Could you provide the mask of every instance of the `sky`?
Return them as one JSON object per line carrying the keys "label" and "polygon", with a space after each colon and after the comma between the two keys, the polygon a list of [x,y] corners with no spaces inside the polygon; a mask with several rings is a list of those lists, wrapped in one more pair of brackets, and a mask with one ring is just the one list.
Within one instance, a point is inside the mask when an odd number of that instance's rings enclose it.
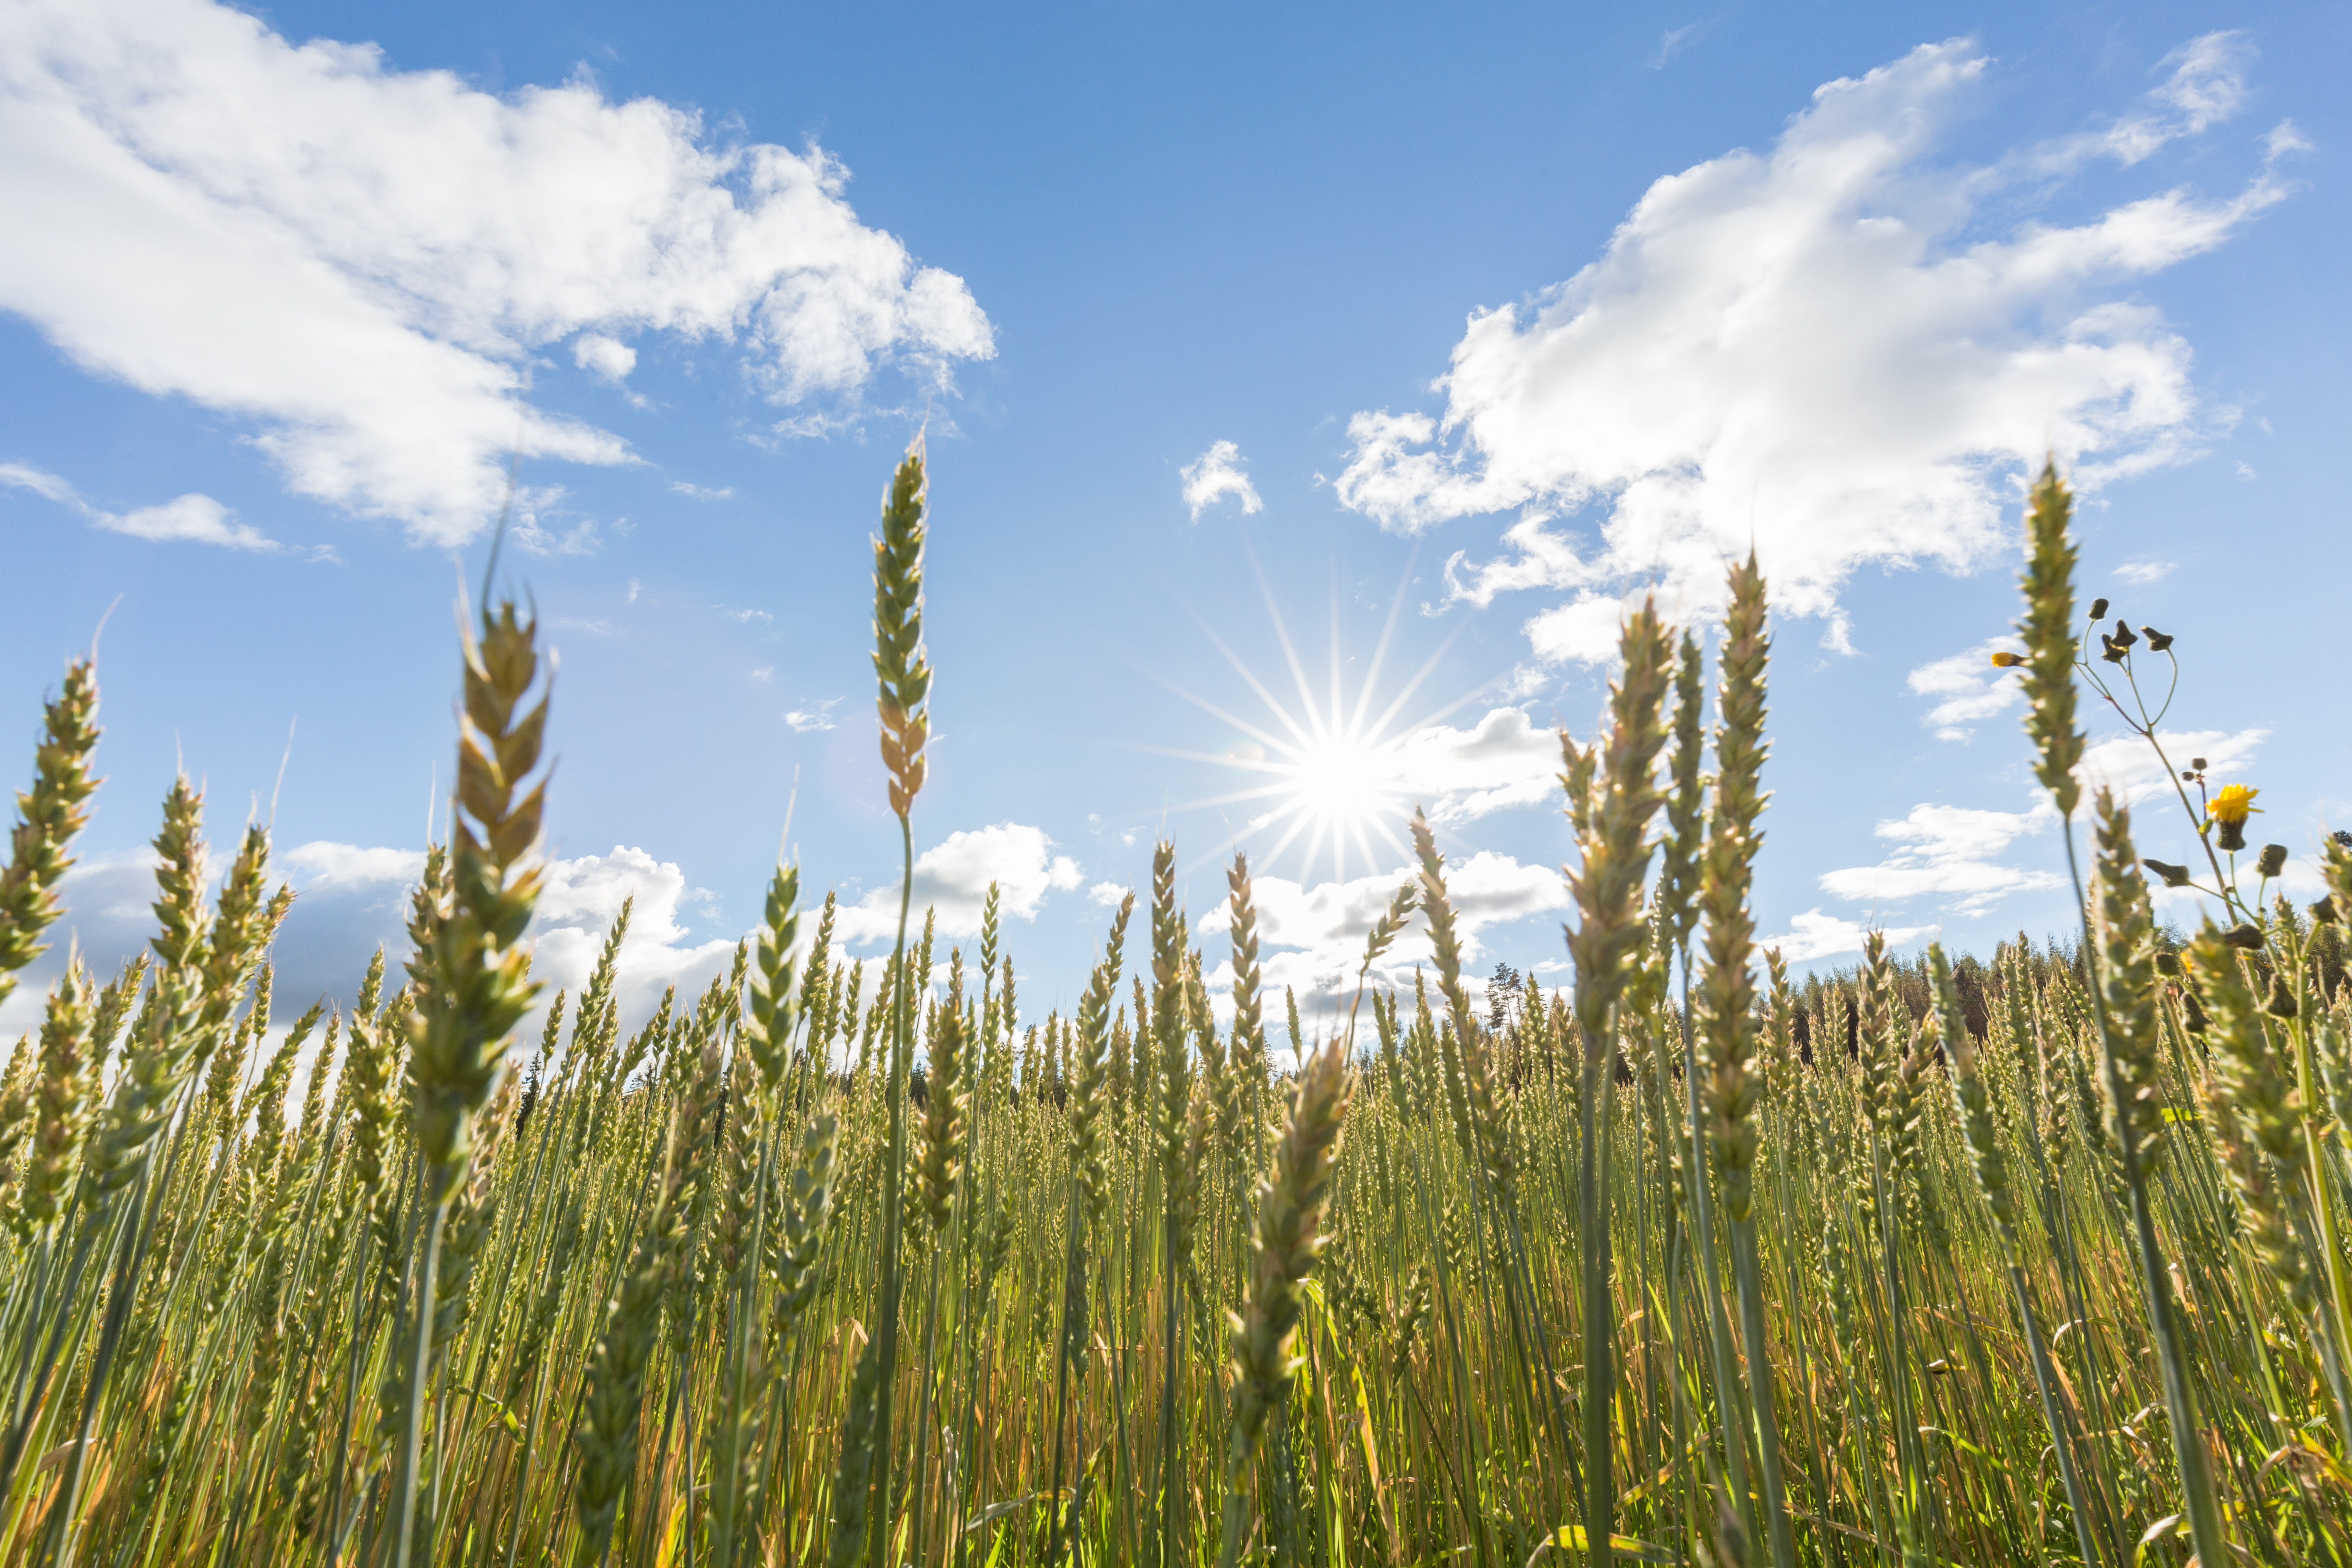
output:
{"label": "sky", "polygon": [[[1799,970],[1854,963],[1865,930],[1972,951],[2072,923],[2063,847],[1991,650],[2012,646],[2023,483],[2051,456],[2080,490],[2081,592],[2179,638],[2166,751],[2260,790],[2257,838],[2289,846],[2288,891],[2313,897],[2312,847],[2352,809],[2335,637],[2351,547],[2334,461],[2352,412],[2343,166],[2352,10],[2342,5],[1029,6],[214,4],[207,0],[14,0],[0,9],[1,729],[26,777],[40,706],[70,657],[98,647],[105,776],[54,950],[0,1013],[0,1037],[27,1027],[68,942],[110,965],[144,941],[156,808],[178,768],[204,784],[217,841],[264,817],[299,898],[277,950],[279,1008],[352,993],[447,815],[459,595],[476,592],[503,510],[502,590],[528,595],[559,658],[538,974],[576,988],[623,898],[635,899],[622,995],[632,1016],[718,972],[753,921],[780,847],[841,901],[835,941],[856,958],[888,951],[899,863],[872,720],[870,539],[892,466],[920,431],[931,476],[926,631],[936,675],[930,781],[914,810],[918,902],[969,952],[993,880],[1026,1018],[1074,1004],[1113,907],[1170,837],[1194,936],[1221,965],[1225,864],[1249,851],[1272,983],[1326,1007],[1403,871],[1402,814],[1419,802],[1440,831],[1474,965],[1567,982],[1559,727],[1591,738],[1628,605],[1714,635],[1727,562],[1755,549],[1772,592],[1771,742],[1757,919]],[[2093,772],[2137,801],[2145,852],[2188,860],[2189,820],[2147,746],[2089,709]]]}

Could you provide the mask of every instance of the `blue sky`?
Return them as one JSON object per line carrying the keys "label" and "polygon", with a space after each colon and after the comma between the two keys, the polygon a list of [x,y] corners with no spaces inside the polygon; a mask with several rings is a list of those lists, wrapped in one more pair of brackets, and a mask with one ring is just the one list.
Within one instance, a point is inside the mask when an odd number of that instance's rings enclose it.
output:
{"label": "blue sky", "polygon": [[[1238,834],[1255,854],[1276,981],[1328,989],[1403,862],[1360,806],[1422,797],[1444,825],[1484,970],[1498,960],[1564,979],[1555,722],[1589,732],[1624,596],[1654,586],[1673,616],[1712,620],[1726,553],[1756,542],[1776,595],[1771,806],[1757,899],[1763,932],[1806,963],[1850,963],[1864,926],[1971,947],[2066,924],[2062,852],[1988,652],[2013,616],[2019,480],[2051,448],[2084,486],[2084,591],[2179,636],[2187,668],[2168,730],[2262,793],[2263,833],[2301,855],[2352,806],[2331,639],[2347,562],[2342,487],[2328,469],[2348,420],[2343,80],[2352,16],[2343,5],[1189,7],[280,5],[86,2],[15,6],[0,24],[0,536],[11,587],[0,674],[26,768],[37,700],[102,620],[106,787],[69,896],[79,942],[108,958],[144,935],[142,845],[176,763],[206,782],[218,834],[272,806],[283,866],[304,895],[281,942],[282,996],[347,991],[397,914],[449,763],[457,565],[478,573],[513,454],[520,488],[512,564],[562,654],[541,973],[575,984],[621,896],[638,896],[630,1000],[708,974],[755,915],[786,815],[809,881],[841,889],[853,953],[879,951],[897,857],[870,721],[868,536],[892,462],[929,419],[936,758],[915,831],[949,941],[969,941],[982,885],[1004,886],[1025,1012],[1071,1001],[1116,890],[1140,881],[1159,832],[1180,842],[1188,908],[1215,957],[1222,860]],[[1328,709],[1336,658],[1343,714],[1396,712],[1380,745],[1318,749],[1304,793],[1349,826],[1343,856],[1260,788],[1267,737]],[[2152,795],[2144,847],[2182,859],[2189,835]],[[2116,747],[2101,763],[2145,796],[2159,781]]]}

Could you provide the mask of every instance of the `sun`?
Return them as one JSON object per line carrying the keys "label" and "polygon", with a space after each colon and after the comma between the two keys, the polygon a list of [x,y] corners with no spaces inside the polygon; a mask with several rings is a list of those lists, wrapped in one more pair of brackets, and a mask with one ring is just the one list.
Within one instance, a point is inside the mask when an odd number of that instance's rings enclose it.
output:
{"label": "sun", "polygon": [[[1248,848],[1260,873],[1275,872],[1295,850],[1301,881],[1311,880],[1323,867],[1335,880],[1346,881],[1351,863],[1363,875],[1412,858],[1403,830],[1429,781],[1420,777],[1416,740],[1494,685],[1491,681],[1408,721],[1406,712],[1461,631],[1458,625],[1415,673],[1392,693],[1381,694],[1381,682],[1412,574],[1409,565],[1377,642],[1351,684],[1340,642],[1339,598],[1334,588],[1328,669],[1322,681],[1311,679],[1263,574],[1258,575],[1281,654],[1279,668],[1256,669],[1204,624],[1202,631],[1264,706],[1263,719],[1247,718],[1154,675],[1178,695],[1248,738],[1218,753],[1153,746],[1143,749],[1230,768],[1245,776],[1241,787],[1183,804],[1176,810],[1222,809],[1230,830],[1226,847]],[[1248,808],[1237,821],[1233,807]]]}

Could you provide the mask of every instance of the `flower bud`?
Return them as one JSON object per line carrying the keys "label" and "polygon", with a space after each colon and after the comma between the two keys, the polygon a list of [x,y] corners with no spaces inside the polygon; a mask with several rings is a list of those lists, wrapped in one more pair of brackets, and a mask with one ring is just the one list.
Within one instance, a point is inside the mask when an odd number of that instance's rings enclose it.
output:
{"label": "flower bud", "polygon": [[2006,650],[1998,650],[1991,653],[1990,661],[1995,668],[2018,668],[2025,665],[2028,661],[2023,655]]}
{"label": "flower bud", "polygon": [[2191,758],[2191,769],[2199,773],[2204,772],[2208,765],[2207,759],[2200,756]]}
{"label": "flower bud", "polygon": [[2179,954],[2168,951],[2159,951],[2155,957],[2155,963],[2158,972],[2169,977],[2179,978],[2185,972]]}
{"label": "flower bud", "polygon": [[2260,951],[2263,944],[2262,933],[2257,927],[2250,923],[2242,923],[2224,933],[2221,939],[2224,944],[2230,947],[2248,951]]}
{"label": "flower bud", "polygon": [[2138,639],[2125,621],[2119,618],[2116,624],[2116,629],[2113,641],[2117,647],[2126,649],[2136,645]]}
{"label": "flower bud", "polygon": [[2221,825],[2219,846],[2222,850],[2233,852],[2244,849],[2247,843],[2242,821],[2223,821]]}
{"label": "flower bud", "polygon": [[2104,619],[2110,604],[2106,598],[2102,597],[2095,600],[2090,608],[2089,618],[2095,622]]}
{"label": "flower bud", "polygon": [[2284,1019],[2292,1019],[2296,1016],[2298,1009],[2294,996],[2281,974],[2273,972],[2265,1005],[2266,1011]]}
{"label": "flower bud", "polygon": [[2331,895],[2323,897],[2308,906],[2308,911],[2316,926],[2337,923],[2339,912],[2334,899]]}
{"label": "flower bud", "polygon": [[2266,879],[2278,877],[2286,866],[2288,852],[2286,846],[2276,844],[2266,844],[2261,851],[2257,862],[2257,874]]}
{"label": "flower bud", "polygon": [[2158,876],[2166,888],[2179,888],[2187,885],[2190,878],[2189,870],[2186,866],[2164,862],[2154,858],[2144,858],[2141,863],[2145,868]]}
{"label": "flower bud", "polygon": [[2151,652],[2166,652],[2175,640],[2173,635],[2161,633],[2152,626],[2143,625],[2141,628]]}

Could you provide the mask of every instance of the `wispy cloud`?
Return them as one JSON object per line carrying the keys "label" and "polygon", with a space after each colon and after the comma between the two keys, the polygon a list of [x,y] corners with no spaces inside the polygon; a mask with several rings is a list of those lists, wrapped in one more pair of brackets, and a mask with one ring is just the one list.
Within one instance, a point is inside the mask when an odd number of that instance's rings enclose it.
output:
{"label": "wispy cloud", "polygon": [[[1394,532],[1417,533],[1455,519],[1517,510],[1500,558],[1477,563],[1457,552],[1446,569],[1455,596],[1482,605],[1504,591],[1549,590],[1559,597],[1526,624],[1540,659],[1604,661],[1613,656],[1619,602],[1629,582],[1654,583],[1677,614],[1705,614],[1721,604],[1723,559],[1756,546],[1783,613],[1830,618],[1832,647],[1841,587],[1867,563],[1969,569],[2008,544],[2002,512],[2025,471],[2053,449],[2082,490],[2193,456],[2210,425],[2193,384],[2189,345],[2129,286],[2225,242],[2291,191],[2270,162],[2235,194],[2211,199],[2178,188],[2127,201],[2072,225],[2047,221],[2043,199],[2067,162],[2051,149],[1976,169],[1938,158],[1944,131],[1987,96],[1990,60],[1965,41],[1928,45],[1862,78],[1827,83],[1767,152],[1735,151],[1655,183],[1618,227],[1600,259],[1527,304],[1476,311],[1437,382],[1443,412],[1365,410],[1349,423],[1351,454],[1334,488],[1342,502]],[[2131,136],[2104,125],[2085,146],[2112,158],[2154,136],[2196,136],[2242,102],[2246,51],[2202,40],[2155,91]]]}
{"label": "wispy cloud", "polygon": [[1901,820],[1879,823],[1874,833],[1895,847],[1878,865],[1832,870],[1819,878],[1823,890],[1850,900],[1880,904],[1931,896],[1950,901],[1946,906],[1963,915],[1981,914],[2011,893],[2057,887],[2063,879],[2052,869],[2005,865],[1999,858],[2021,837],[2042,832],[2058,821],[2055,809],[2043,803],[2021,812],[2002,812],[1931,804],[1920,805]]}
{"label": "wispy cloud", "polygon": [[1681,26],[1664,30],[1658,49],[1651,61],[1652,68],[1662,69],[1675,56],[1701,40],[1714,28],[1714,18],[1704,18]]}
{"label": "wispy cloud", "polygon": [[[2035,864],[2017,864],[2010,853],[2023,840],[2040,844],[2060,818],[2047,796],[2035,790],[2023,809],[2012,812],[1923,802],[1901,818],[1878,822],[1874,834],[1891,847],[1877,864],[1832,869],[1818,879],[1822,890],[1839,898],[1876,907],[1924,900],[1963,918],[1982,915],[2012,894],[2060,888],[2065,880],[2053,866],[2063,863],[2063,851],[2052,845]],[[2143,738],[2125,733],[2092,743],[2075,772],[2085,788],[2109,788],[2131,806],[2149,805],[2151,812],[2136,825],[2141,848],[2155,854],[2174,833],[2186,834],[2185,816],[2174,816],[2175,784],[2164,763]],[[2158,735],[2166,755],[2180,761],[2203,756],[2213,776],[2227,778],[2248,765],[2269,731],[2250,728],[2242,731],[2165,731]]]}
{"label": "wispy cloud", "polygon": [[1262,510],[1261,499],[1244,470],[1236,442],[1223,440],[1215,441],[1199,458],[1181,469],[1182,497],[1195,522],[1206,509],[1227,496],[1237,500],[1244,514],[1255,514]]}
{"label": "wispy cloud", "polygon": [[69,508],[100,529],[152,541],[196,542],[257,552],[275,552],[286,548],[248,525],[233,521],[234,512],[217,500],[200,493],[184,494],[169,501],[121,513],[110,512],[90,505],[69,482],[56,474],[18,462],[0,463],[0,486],[26,489]]}
{"label": "wispy cloud", "polygon": [[719,501],[731,499],[733,492],[730,487],[709,488],[680,480],[672,482],[669,488],[674,492],[691,499],[703,501]]}
{"label": "wispy cloud", "polygon": [[[805,732],[829,731],[836,726],[832,711],[845,699],[836,697],[785,712],[783,716],[789,727],[796,732]],[[770,672],[754,671],[755,679],[770,679]]]}
{"label": "wispy cloud", "polygon": [[1936,931],[1936,926],[1885,928],[1829,915],[1818,908],[1792,917],[1789,932],[1759,939],[1756,944],[1759,950],[1778,949],[1784,962],[1797,963],[1863,950],[1868,931],[1880,929],[1890,945],[1898,947]]}
{"label": "wispy cloud", "polygon": [[2022,646],[2014,637],[1992,637],[1976,647],[1913,668],[1906,680],[1913,692],[1940,699],[1922,721],[1936,729],[1938,740],[1966,741],[1973,735],[1972,724],[2000,713],[2022,701],[2021,687],[2014,673],[1993,666],[1990,656],[1996,652],[2017,652]]}
{"label": "wispy cloud", "polygon": [[2143,586],[2160,581],[2177,569],[2178,563],[2171,561],[2143,559],[2125,563],[2115,570],[2115,575],[2127,583]]}
{"label": "wispy cloud", "polygon": [[205,0],[33,0],[0,10],[0,206],[12,219],[0,258],[0,308],[17,312],[88,370],[248,421],[295,492],[404,522],[421,542],[461,543],[498,512],[509,455],[597,465],[631,460],[622,437],[527,401],[531,357],[569,340],[576,365],[610,381],[635,365],[625,338],[662,331],[736,343],[752,384],[787,405],[852,399],[887,363],[935,387],[954,363],[993,353],[992,328],[959,277],[916,262],[898,238],[860,223],[845,197],[847,170],[825,153],[714,137],[696,112],[651,99],[610,101],[589,75],[494,97],[448,71],[398,71],[368,43],[291,42],[249,12]]}

